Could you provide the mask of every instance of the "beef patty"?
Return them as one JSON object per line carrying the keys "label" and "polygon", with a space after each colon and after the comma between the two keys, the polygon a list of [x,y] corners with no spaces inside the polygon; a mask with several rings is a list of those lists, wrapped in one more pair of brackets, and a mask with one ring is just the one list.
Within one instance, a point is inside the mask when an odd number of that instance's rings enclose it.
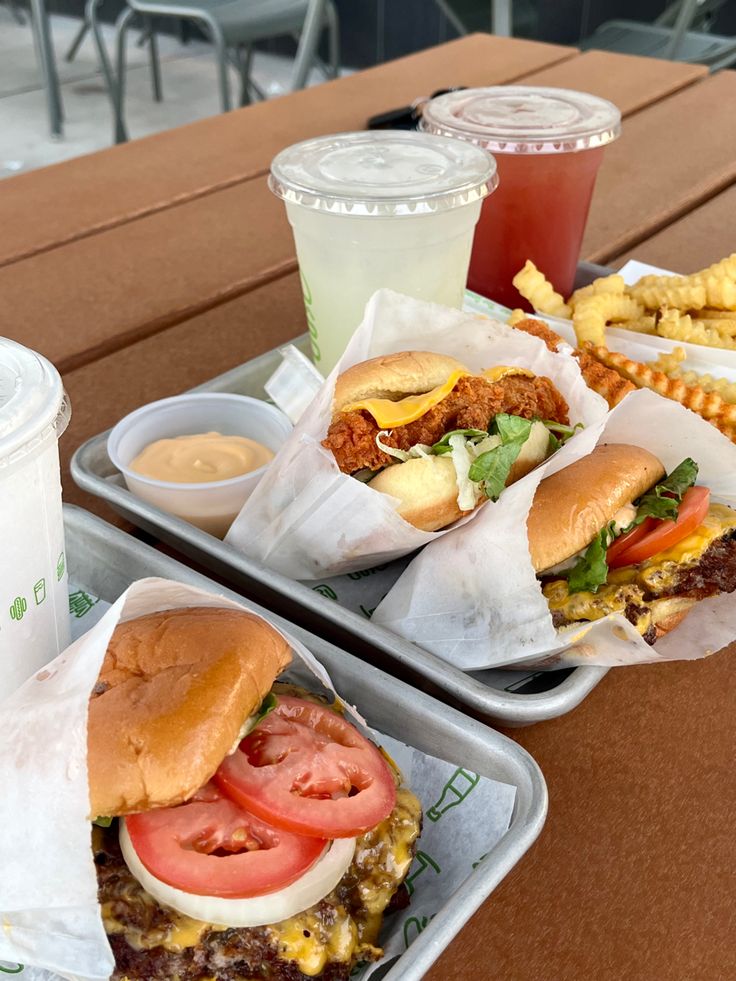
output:
{"label": "beef patty", "polygon": [[[271,926],[232,929],[214,928],[159,906],[130,873],[120,850],[116,822],[108,829],[94,828],[94,849],[98,881],[98,897],[116,964],[113,981],[314,981],[315,971],[301,972],[299,956],[323,971],[317,976],[324,981],[346,981],[357,962],[378,960],[383,952],[376,946],[383,912],[408,905],[408,894],[402,882],[412,858],[421,823],[421,808],[415,796],[405,788],[398,789],[395,809],[381,824],[358,839],[352,864],[334,890],[316,905],[282,923]],[[187,940],[177,944],[183,932]]]}
{"label": "beef patty", "polygon": [[[455,429],[487,429],[495,416],[500,413],[507,413],[529,419],[550,419],[563,424],[569,424],[568,405],[549,378],[511,375],[492,383],[482,377],[465,376],[461,378],[451,392],[438,404],[412,423],[394,428],[382,439],[386,445],[406,451],[416,444],[434,445],[446,433]],[[394,458],[379,449],[375,438],[381,430],[371,415],[365,409],[340,414],[332,423],[322,444],[333,453],[341,471],[351,474],[363,469],[378,470],[395,462]]]}
{"label": "beef patty", "polygon": [[[677,572],[672,585],[661,594],[642,592],[640,602],[631,602],[626,605],[624,616],[635,626],[648,611],[647,603],[665,597],[688,597],[699,600],[722,593],[731,593],[736,591],[736,529],[726,533],[711,543],[697,563],[683,568]],[[559,628],[571,623],[561,611],[554,611],[552,615],[554,627]],[[644,640],[652,645],[656,639],[656,628],[652,623],[643,635]]]}

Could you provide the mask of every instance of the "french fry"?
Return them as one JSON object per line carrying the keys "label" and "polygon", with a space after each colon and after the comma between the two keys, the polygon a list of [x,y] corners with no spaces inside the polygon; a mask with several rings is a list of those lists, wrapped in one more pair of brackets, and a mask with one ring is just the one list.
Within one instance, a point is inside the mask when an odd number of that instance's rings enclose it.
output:
{"label": "french fry", "polygon": [[604,346],[595,347],[586,349],[594,358],[609,368],[613,368],[621,375],[640,388],[647,388],[665,397],[673,400],[696,412],[731,438],[736,430],[736,405],[727,404],[717,392],[705,392],[700,386],[689,386],[681,379],[673,379],[643,363],[632,360],[617,352],[610,351]]}
{"label": "french fry", "polygon": [[541,271],[539,271],[531,260],[527,260],[524,266],[514,277],[512,283],[519,292],[534,308],[536,312],[564,318],[569,318],[571,311],[561,295],[557,293]]}
{"label": "french fry", "polygon": [[699,310],[706,306],[722,310],[732,311],[736,309],[736,282],[727,278],[711,275],[698,277],[697,281],[700,285],[695,287],[696,290],[702,288],[705,292],[706,302],[698,307],[692,305],[691,309]]}
{"label": "french fry", "polygon": [[507,324],[513,327],[528,317],[527,313],[519,308],[514,308],[507,319]]}
{"label": "french fry", "polygon": [[680,369],[680,365],[686,358],[686,353],[683,347],[675,347],[669,352],[662,352],[656,360],[648,363],[651,368],[656,371],[660,371],[671,376]]}
{"label": "french fry", "polygon": [[653,315],[645,315],[637,319],[622,321],[616,325],[624,329],[639,333],[652,334],[656,334],[656,317]]}
{"label": "french fry", "polygon": [[664,337],[677,341],[699,344],[704,346],[731,349],[736,349],[736,339],[727,336],[692,319],[690,315],[683,315],[679,311],[670,309],[663,312],[657,324],[657,333]]}
{"label": "french fry", "polygon": [[608,276],[598,278],[588,285],[580,288],[574,292],[568,300],[568,304],[574,309],[581,300],[594,295],[598,295],[610,293],[623,295],[625,288],[624,278],[617,274],[613,274]]}
{"label": "french fry", "polygon": [[692,284],[686,282],[676,283],[647,285],[643,286],[636,285],[629,290],[630,295],[648,309],[655,309],[662,306],[671,307],[681,311],[692,310],[697,311],[706,306],[706,286],[698,283]]}
{"label": "french fry", "polygon": [[605,328],[608,322],[618,322],[638,319],[643,313],[643,307],[636,301],[630,297],[614,294],[603,294],[586,297],[577,304],[573,314],[573,323],[579,347],[589,342],[599,346],[605,346]]}

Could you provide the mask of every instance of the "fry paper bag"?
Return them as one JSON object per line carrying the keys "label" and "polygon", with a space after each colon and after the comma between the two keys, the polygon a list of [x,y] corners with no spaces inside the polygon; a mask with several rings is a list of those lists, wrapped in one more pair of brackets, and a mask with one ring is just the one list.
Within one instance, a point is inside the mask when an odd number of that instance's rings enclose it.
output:
{"label": "fry paper bag", "polygon": [[[87,703],[110,637],[118,622],[155,611],[192,605],[248,609],[221,596],[175,582],[153,578],[134,583],[111,607],[90,594],[86,584],[80,584],[89,603],[78,615],[95,624],[67,650],[3,703],[4,740],[0,752],[0,778],[4,790],[0,802],[0,913],[4,925],[0,935],[0,976],[18,976],[23,981],[106,981],[115,967],[99,911],[95,868],[92,857],[86,765]],[[510,825],[516,788],[477,775],[455,763],[437,760],[380,734],[374,734],[401,768],[408,786],[419,796],[429,816],[409,878],[413,905],[399,916],[388,917],[385,937],[387,957],[402,953],[480,861],[501,840]],[[284,633],[296,658],[284,676],[317,692],[321,686],[335,693],[327,672],[297,640]],[[383,970],[387,960],[360,971],[360,979]],[[363,723],[357,711],[347,706],[357,724]]]}
{"label": "fry paper bag", "polygon": [[700,465],[698,482],[711,488],[713,501],[736,507],[736,446],[696,414],[647,390],[631,393],[604,421],[586,429],[522,482],[507,489],[495,506],[482,508],[475,522],[428,546],[409,566],[374,612],[372,619],[463,669],[476,670],[524,661],[551,668],[582,664],[606,666],[701,657],[716,651],[736,639],[736,600],[726,594],[699,602],[679,627],[651,648],[622,615],[612,615],[590,624],[556,631],[532,565],[526,538],[526,520],[539,480],[589,453],[598,442],[630,443],[645,447],[660,458],[668,472],[689,455]]}
{"label": "fry paper bag", "polygon": [[[342,358],[296,426],[231,527],[224,541],[249,557],[293,579],[314,579],[357,571],[395,559],[447,534],[447,528],[435,533],[422,532],[405,522],[395,511],[395,500],[340,472],[332,453],[319,444],[328,431],[336,377],[348,367],[376,356],[406,350],[428,350],[454,356],[475,372],[500,364],[525,366],[555,382],[570,406],[570,421],[590,424],[602,418],[607,410],[605,402],[586,387],[576,361],[567,354],[552,354],[540,340],[485,318],[412,299],[388,290],[380,290],[369,301],[362,321]],[[455,524],[456,528],[474,518],[475,511]]]}

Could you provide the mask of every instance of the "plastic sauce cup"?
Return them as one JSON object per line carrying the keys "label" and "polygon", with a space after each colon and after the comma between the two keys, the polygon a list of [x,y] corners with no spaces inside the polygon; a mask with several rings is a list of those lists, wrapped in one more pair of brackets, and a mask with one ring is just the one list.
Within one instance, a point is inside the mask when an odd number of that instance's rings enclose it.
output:
{"label": "plastic sauce cup", "polygon": [[238,435],[258,441],[276,454],[292,430],[291,422],[278,408],[258,399],[235,394],[215,393],[192,393],[160,400],[141,407],[119,421],[109,434],[107,448],[111,462],[122,473],[129,490],[138,497],[220,538],[224,536],[267,468],[268,464],[246,474],[224,480],[198,483],[169,482],[146,477],[131,470],[130,464],[145,447],[156,440],[213,431],[226,435]]}
{"label": "plastic sauce cup", "polygon": [[469,288],[508,306],[531,309],[512,285],[512,279],[530,258],[565,298],[572,290],[592,194],[605,146],[620,135],[620,111],[610,102],[589,94],[564,89],[520,85],[471,89],[440,96],[425,104],[421,129],[469,141],[492,152],[496,158],[501,187],[484,205],[476,233],[468,280]]}
{"label": "plastic sauce cup", "polygon": [[497,185],[495,161],[482,149],[442,137],[399,131],[343,133],[299,143],[279,153],[272,162],[269,186],[284,202],[294,235],[315,365],[326,375],[336,364],[361,320],[366,302],[377,289],[388,287],[411,296],[459,308],[462,304],[474,231],[483,200]]}
{"label": "plastic sauce cup", "polygon": [[69,423],[70,409],[58,371],[46,359],[12,340],[0,338],[0,699],[7,696],[36,671],[59,654],[70,643],[69,601],[64,543],[58,438]]}

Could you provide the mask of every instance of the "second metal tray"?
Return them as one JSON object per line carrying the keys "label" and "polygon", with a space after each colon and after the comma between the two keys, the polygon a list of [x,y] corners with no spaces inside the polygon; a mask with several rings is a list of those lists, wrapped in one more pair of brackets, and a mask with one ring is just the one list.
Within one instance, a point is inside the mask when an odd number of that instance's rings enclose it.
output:
{"label": "second metal tray", "polygon": [[[510,739],[412,689],[343,651],[250,603],[252,609],[303,642],[329,672],[338,692],[357,704],[371,726],[425,752],[516,788],[516,798],[510,828],[426,925],[420,925],[419,935],[405,952],[386,967],[383,981],[419,981],[469,918],[522,857],[540,833],[547,811],[547,790],[540,770],[528,753]],[[155,575],[186,583],[240,600],[235,594],[79,508],[64,507],[66,547],[70,580],[101,599],[112,602],[135,580]]]}
{"label": "second metal tray", "polygon": [[[115,511],[217,574],[253,598],[339,645],[349,645],[356,654],[459,706],[472,709],[491,721],[509,726],[525,725],[562,715],[578,705],[606,673],[606,668],[584,667],[557,672],[514,672],[494,670],[468,674],[372,621],[367,610],[351,609],[337,603],[328,581],[317,588],[283,576],[246,557],[224,542],[130,494],[106,453],[107,433],[91,438],[76,451],[71,464],[72,477],[81,488],[106,500]],[[200,386],[196,391],[233,392],[264,399],[264,384],[282,360],[277,350],[273,350]],[[295,342],[307,350],[307,334]],[[396,563],[397,577],[404,563]]]}

